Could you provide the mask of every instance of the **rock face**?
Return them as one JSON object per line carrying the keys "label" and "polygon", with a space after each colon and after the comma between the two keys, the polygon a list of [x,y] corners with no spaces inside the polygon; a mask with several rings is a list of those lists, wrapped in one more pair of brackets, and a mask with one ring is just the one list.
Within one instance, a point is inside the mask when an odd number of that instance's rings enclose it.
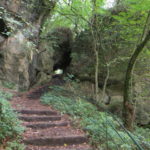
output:
{"label": "rock face", "polygon": [[39,47],[39,54],[37,60],[37,68],[39,72],[38,75],[38,79],[37,84],[49,80],[53,74],[53,71],[59,69],[57,68],[64,70],[62,71],[66,71],[67,68],[71,61],[71,57],[70,56],[71,52],[72,34],[71,30],[69,28],[65,28],[61,27],[63,28],[56,28],[51,31],[52,32],[47,33],[43,40],[41,39]]}
{"label": "rock face", "polygon": [[[40,30],[44,21],[48,15],[55,4],[53,1],[37,0],[28,1],[22,0],[0,0],[0,12],[2,15],[2,19],[0,19],[0,60],[1,64],[0,69],[0,79],[3,83],[3,81],[8,81],[12,83],[16,84],[16,90],[26,90],[34,83],[37,78],[38,68],[40,67],[37,63],[41,51],[38,51]],[[46,56],[46,60],[43,55],[41,59],[45,59],[44,67],[47,63],[48,69],[52,68],[52,64],[47,62],[51,55],[47,54],[43,54]],[[48,2],[51,7],[49,8],[45,8]]]}
{"label": "rock face", "polygon": [[2,54],[3,63],[3,67],[0,69],[4,72],[1,72],[1,76],[6,78],[4,79],[17,84],[19,89],[21,90],[26,89],[30,86],[30,77],[31,71],[30,73],[29,69],[34,61],[34,56],[35,47],[31,45],[29,44],[31,44],[20,31],[13,36],[8,38],[3,44],[2,51],[1,56]]}
{"label": "rock face", "polygon": [[47,2],[44,0],[1,0],[0,5],[2,7],[5,9],[14,16],[22,17],[24,20],[25,21],[34,23],[38,21],[38,19],[42,19],[41,16],[45,15],[45,12],[48,11],[48,8],[44,7],[48,4],[52,7],[54,6],[54,2],[50,0],[51,1]]}

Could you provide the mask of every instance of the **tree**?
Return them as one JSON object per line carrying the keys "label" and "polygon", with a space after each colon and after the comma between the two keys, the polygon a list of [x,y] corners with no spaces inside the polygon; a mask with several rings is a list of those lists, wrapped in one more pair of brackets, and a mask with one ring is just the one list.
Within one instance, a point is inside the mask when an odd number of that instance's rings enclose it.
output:
{"label": "tree", "polygon": [[126,73],[124,85],[124,97],[123,108],[124,106],[123,113],[124,123],[125,127],[129,130],[133,130],[133,125],[135,117],[134,104],[134,103],[131,98],[131,84],[132,74],[134,67],[135,64],[137,59],[138,59],[138,57],[150,39],[150,30],[147,28],[150,22],[150,13],[149,11],[148,16],[146,22],[145,27],[143,31],[142,37],[140,43],[138,44],[137,45],[132,56],[131,57],[129,61]]}

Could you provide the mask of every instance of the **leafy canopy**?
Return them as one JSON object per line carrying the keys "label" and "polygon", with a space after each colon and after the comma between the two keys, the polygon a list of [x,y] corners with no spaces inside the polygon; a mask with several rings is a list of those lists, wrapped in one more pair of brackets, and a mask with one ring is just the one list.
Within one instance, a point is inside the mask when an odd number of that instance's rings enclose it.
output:
{"label": "leafy canopy", "polygon": [[[80,31],[88,27],[89,21],[93,15],[93,0],[58,0],[57,4],[54,10],[52,15],[53,15],[51,19],[50,20],[49,18],[45,24],[44,31],[47,32],[49,31],[47,30],[53,29],[53,28],[62,26],[69,27],[73,29],[78,28],[79,32]],[[104,8],[102,6],[104,5],[104,1],[102,0],[96,0],[96,6],[95,13],[102,13],[104,12]]]}

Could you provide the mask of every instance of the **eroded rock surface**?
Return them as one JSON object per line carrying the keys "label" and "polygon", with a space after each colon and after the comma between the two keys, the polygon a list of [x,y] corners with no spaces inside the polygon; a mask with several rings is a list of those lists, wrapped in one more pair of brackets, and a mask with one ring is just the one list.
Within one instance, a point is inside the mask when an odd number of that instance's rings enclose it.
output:
{"label": "eroded rock surface", "polygon": [[[2,31],[0,31],[0,61],[2,65],[0,67],[0,79],[2,82],[6,81],[15,84],[17,90],[26,90],[32,85],[36,82],[39,71],[37,68],[39,68],[38,64],[37,64],[40,53],[39,48],[40,30],[44,21],[51,10],[55,4],[53,1],[35,0],[30,1],[20,0],[2,0],[0,3],[0,12],[3,18],[0,20],[0,24]],[[46,64],[50,54],[46,54],[45,63]],[[48,63],[48,68],[51,72],[52,64]],[[46,8],[47,3],[52,7]],[[4,30],[8,28],[10,30]]]}

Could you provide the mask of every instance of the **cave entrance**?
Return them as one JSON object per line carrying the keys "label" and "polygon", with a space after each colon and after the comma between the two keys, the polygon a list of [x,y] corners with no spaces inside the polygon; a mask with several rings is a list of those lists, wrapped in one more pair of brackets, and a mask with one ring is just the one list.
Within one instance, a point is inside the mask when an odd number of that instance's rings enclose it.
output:
{"label": "cave entrance", "polygon": [[3,38],[8,38],[8,34],[6,34],[10,31],[9,30],[5,22],[1,17],[0,20],[0,36],[5,37]]}
{"label": "cave entrance", "polygon": [[0,52],[0,70],[2,70],[4,63],[4,57]]}
{"label": "cave entrance", "polygon": [[[70,64],[71,62],[71,58],[72,60],[71,55],[71,50],[70,43],[69,42],[65,42],[60,45],[59,46],[59,47],[61,51],[62,52],[57,52],[60,54],[56,55],[55,58],[54,62],[56,59],[57,61],[54,63],[53,70],[54,71],[58,69],[60,69],[64,71],[62,72],[66,72],[66,70]],[[58,56],[59,60],[58,58],[58,61],[56,57]]]}

